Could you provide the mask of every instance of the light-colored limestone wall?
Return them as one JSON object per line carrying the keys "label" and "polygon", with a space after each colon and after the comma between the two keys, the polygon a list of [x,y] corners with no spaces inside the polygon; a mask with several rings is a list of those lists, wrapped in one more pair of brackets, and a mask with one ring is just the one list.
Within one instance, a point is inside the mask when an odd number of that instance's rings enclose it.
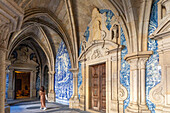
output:
{"label": "light-colored limestone wall", "polygon": [[5,62],[5,55],[6,51],[2,48],[0,48],[0,55],[1,53],[0,60],[0,68],[1,66],[0,71],[1,72],[0,79],[0,104],[1,102],[0,106],[1,110],[0,108],[0,113],[4,113],[5,107],[5,94],[6,84],[5,86],[6,82],[5,84],[6,79],[5,70],[6,65]]}

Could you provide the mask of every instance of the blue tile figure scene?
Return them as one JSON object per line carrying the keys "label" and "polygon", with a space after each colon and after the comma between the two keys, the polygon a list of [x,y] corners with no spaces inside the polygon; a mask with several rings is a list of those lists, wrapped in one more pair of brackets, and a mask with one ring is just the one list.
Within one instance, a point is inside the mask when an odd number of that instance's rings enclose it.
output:
{"label": "blue tile figure scene", "polygon": [[68,70],[71,69],[71,64],[68,52],[66,47],[63,41],[62,40],[58,49],[56,57],[55,72],[55,88],[56,98],[56,102],[59,103],[68,105],[69,104],[69,100],[71,97],[73,93],[73,74]]}
{"label": "blue tile figure scene", "polygon": [[[155,105],[150,101],[149,96],[149,91],[161,81],[161,69],[159,65],[159,55],[157,51],[158,47],[157,47],[158,45],[156,40],[153,40],[148,37],[148,51],[153,51],[154,53],[148,60],[146,64],[146,96],[147,104],[149,108],[152,112],[153,113],[155,113],[154,109],[155,107]],[[150,35],[154,32],[158,25],[158,8],[157,4],[159,0],[154,0],[152,6],[152,8],[150,18],[149,24],[148,35]]]}

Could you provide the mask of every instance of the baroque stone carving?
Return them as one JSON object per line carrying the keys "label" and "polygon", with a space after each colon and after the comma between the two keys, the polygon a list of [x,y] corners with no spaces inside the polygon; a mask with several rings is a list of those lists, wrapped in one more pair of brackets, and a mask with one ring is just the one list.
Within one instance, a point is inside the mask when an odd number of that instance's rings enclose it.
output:
{"label": "baroque stone carving", "polygon": [[37,61],[36,63],[37,59],[35,53],[33,53],[33,51],[28,47],[24,46],[20,46],[20,47],[14,50],[10,57],[10,62],[11,60],[12,64],[18,64],[29,63],[37,65]]}
{"label": "baroque stone carving", "polygon": [[150,91],[150,95],[151,101],[153,101],[155,103],[163,104],[165,99],[163,98],[165,98],[163,94],[163,92],[164,88],[161,86],[160,86],[156,88],[155,89]]}
{"label": "baroque stone carving", "polygon": [[118,96],[119,94],[119,100],[123,100],[122,101],[126,99],[128,95],[127,90],[122,84],[120,84],[119,89]]}
{"label": "baroque stone carving", "polygon": [[81,50],[84,51],[85,51],[86,47],[86,42],[87,44],[85,36],[83,35],[82,43]]}
{"label": "baroque stone carving", "polygon": [[101,50],[98,49],[94,50],[93,55],[92,53],[91,59],[94,59],[99,58],[103,56],[100,51]]}

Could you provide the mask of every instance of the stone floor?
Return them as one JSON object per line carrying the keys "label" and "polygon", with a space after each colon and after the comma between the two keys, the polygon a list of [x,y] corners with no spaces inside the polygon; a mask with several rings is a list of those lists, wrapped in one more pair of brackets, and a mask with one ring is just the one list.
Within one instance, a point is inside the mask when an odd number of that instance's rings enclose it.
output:
{"label": "stone floor", "polygon": [[90,112],[81,111],[77,109],[68,109],[70,108],[66,105],[64,105],[56,103],[46,103],[47,107],[47,110],[43,111],[45,110],[40,110],[40,101],[32,101],[30,102],[23,102],[15,104],[10,106],[10,113],[88,113]]}

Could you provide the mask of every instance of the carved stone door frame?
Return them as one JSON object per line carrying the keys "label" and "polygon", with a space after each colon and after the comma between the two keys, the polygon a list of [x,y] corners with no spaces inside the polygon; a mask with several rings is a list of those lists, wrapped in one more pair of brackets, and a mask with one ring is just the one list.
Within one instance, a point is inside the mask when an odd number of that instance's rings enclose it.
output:
{"label": "carved stone door frame", "polygon": [[11,99],[15,99],[15,71],[28,72],[30,72],[30,98],[32,98],[36,97],[36,67],[32,68],[34,67],[31,68],[30,66],[29,68],[22,65],[21,65],[18,67],[14,65],[11,65],[9,68],[10,72],[9,77],[9,83],[8,94],[8,98]]}
{"label": "carved stone door frame", "polygon": [[[82,81],[82,83],[79,89],[80,95],[80,109],[92,112],[94,112],[94,111],[90,109],[90,91],[89,93],[90,87],[89,83],[90,81],[90,74],[89,70],[90,66],[99,64],[104,63],[106,64],[106,113],[111,113],[113,112],[118,113],[118,111],[120,111],[119,113],[123,113],[123,101],[126,99],[127,95],[127,90],[120,84],[120,80],[121,52],[122,46],[116,44],[110,41],[95,41],[97,42],[92,42],[92,44],[85,49],[80,56],[79,59],[81,63]],[[106,48],[110,48],[111,49],[106,49]],[[103,48],[103,44],[105,44],[104,46]],[[118,94],[121,93],[121,95]]]}

